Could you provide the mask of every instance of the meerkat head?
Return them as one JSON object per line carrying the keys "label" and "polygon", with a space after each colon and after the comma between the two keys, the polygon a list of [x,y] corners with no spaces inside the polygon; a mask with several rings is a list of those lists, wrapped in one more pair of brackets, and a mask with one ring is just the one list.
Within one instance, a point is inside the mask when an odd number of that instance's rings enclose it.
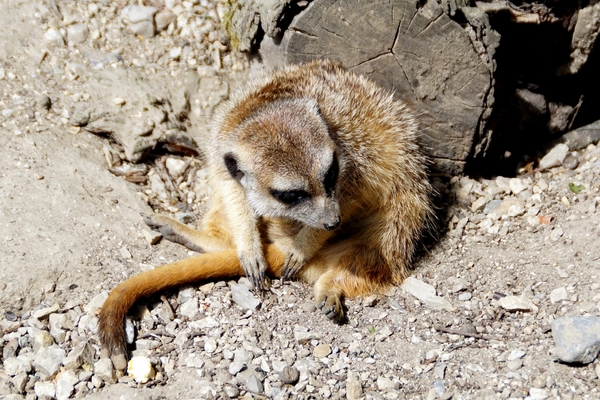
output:
{"label": "meerkat head", "polygon": [[277,217],[296,220],[316,228],[332,230],[340,224],[340,209],[337,197],[338,176],[340,172],[340,165],[335,145],[329,134],[329,129],[315,100],[303,98],[278,100],[271,102],[257,110],[240,124],[232,150],[224,154],[223,161],[230,174],[244,187],[247,199],[257,216]]}

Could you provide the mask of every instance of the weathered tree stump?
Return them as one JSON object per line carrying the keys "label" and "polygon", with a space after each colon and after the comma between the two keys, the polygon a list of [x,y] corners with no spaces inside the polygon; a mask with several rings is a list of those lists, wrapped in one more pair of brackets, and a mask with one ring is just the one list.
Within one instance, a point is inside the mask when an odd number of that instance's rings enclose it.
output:
{"label": "weathered tree stump", "polygon": [[272,65],[303,62],[318,58],[338,59],[348,69],[367,76],[412,106],[418,116],[423,136],[423,145],[433,162],[433,171],[452,174],[462,173],[468,161],[493,173],[511,173],[522,162],[524,154],[530,154],[566,131],[593,122],[593,113],[588,107],[600,99],[598,74],[592,72],[600,59],[594,49],[600,29],[600,3],[545,0],[522,2],[455,0],[238,0],[232,2],[231,10],[223,22],[235,48],[259,54],[263,62]]}
{"label": "weathered tree stump", "polygon": [[[489,116],[493,100],[493,67],[492,58],[497,38],[487,43],[480,40],[473,29],[469,31],[450,19],[435,1],[429,1],[420,7],[417,0],[379,0],[369,1],[351,0],[345,1],[323,0],[313,2],[293,20],[281,38],[265,36],[260,44],[260,52],[264,61],[269,64],[305,62],[315,58],[327,58],[339,61],[348,69],[367,76],[411,105],[418,114],[423,136],[423,144],[433,161],[435,170],[451,173],[461,172],[476,140],[481,137],[485,119]],[[479,16],[486,23],[485,13]]]}

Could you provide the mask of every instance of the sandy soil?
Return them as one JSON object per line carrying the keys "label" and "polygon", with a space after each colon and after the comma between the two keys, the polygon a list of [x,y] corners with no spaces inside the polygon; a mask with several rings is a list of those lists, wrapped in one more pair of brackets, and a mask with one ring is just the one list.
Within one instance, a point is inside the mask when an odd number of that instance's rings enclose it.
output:
{"label": "sandy soil", "polygon": [[[450,182],[435,181],[446,199],[441,224],[449,227],[415,265],[414,277],[433,286],[453,307],[435,311],[398,288],[385,296],[347,301],[350,323],[341,327],[333,326],[313,308],[309,288],[296,284],[276,285],[259,310],[250,313],[233,305],[227,283],[191,290],[202,308],[198,317],[184,318],[174,333],[191,332],[208,317],[214,317],[218,326],[209,326],[203,339],[191,337],[167,356],[158,357],[160,347],[152,354],[164,375],[159,384],[139,385],[125,379],[115,384],[105,384],[73,394],[93,398],[167,398],[230,397],[333,398],[346,397],[389,398],[600,398],[598,359],[591,365],[575,367],[554,362],[550,322],[559,315],[600,315],[600,202],[597,149],[593,146],[579,154],[580,168],[571,171],[561,167],[519,176],[525,196],[507,186],[507,180],[475,181],[455,178]],[[60,46],[43,37],[58,19],[51,10],[32,1],[1,0],[0,5],[0,112],[0,244],[0,320],[14,315],[27,326],[28,313],[42,305],[81,306],[128,277],[149,268],[188,256],[189,250],[164,241],[155,246],[148,244],[139,211],[170,211],[148,202],[153,187],[134,184],[108,171],[104,147],[108,141],[68,122],[76,103],[85,102],[92,109],[110,109],[117,94],[108,85],[106,94],[93,78],[98,71],[134,70],[148,83],[170,91],[175,103],[185,84],[184,71],[214,62],[209,50],[192,46],[198,64],[155,60],[142,67],[132,60],[151,56],[148,50],[167,52],[180,45],[185,33],[176,31],[145,40],[131,33],[120,17],[126,2],[100,2],[97,14],[90,17],[89,2],[58,2],[61,12],[101,29],[101,38]],[[251,366],[262,368],[264,392],[254,395],[248,387],[248,376],[228,373],[235,350],[244,347],[255,356]],[[497,298],[504,295],[525,296],[536,306],[531,312],[511,312],[498,307]],[[517,199],[522,211],[490,218],[483,209],[492,200]],[[277,369],[283,360],[301,371],[300,384],[282,386]],[[191,117],[192,135],[200,142],[210,100],[205,101]],[[233,56],[213,75],[226,81],[247,67]],[[87,52],[106,55],[116,51],[123,61],[108,62],[105,67],[96,68]],[[204,359],[202,368],[185,361],[194,351]],[[296,339],[295,333],[307,331],[315,334],[307,343]],[[563,287],[567,295],[554,303],[550,293]],[[331,348],[324,357],[314,353],[322,343]],[[486,337],[478,339],[460,334],[466,329]],[[177,290],[168,296],[178,313]],[[569,189],[569,183],[585,186],[578,194]],[[160,300],[147,303],[149,310],[159,309]],[[89,340],[97,347],[96,336],[90,331]],[[206,347],[212,337],[218,350]],[[44,107],[46,96],[52,102],[49,111]],[[140,88],[119,88],[132,94]],[[24,392],[35,399],[33,387]]]}

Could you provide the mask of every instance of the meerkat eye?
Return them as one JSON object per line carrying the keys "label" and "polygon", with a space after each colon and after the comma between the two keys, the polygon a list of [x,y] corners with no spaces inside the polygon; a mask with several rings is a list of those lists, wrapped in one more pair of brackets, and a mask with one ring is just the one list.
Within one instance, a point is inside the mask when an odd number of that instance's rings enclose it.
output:
{"label": "meerkat eye", "polygon": [[228,153],[224,155],[224,161],[225,165],[229,172],[231,176],[239,182],[242,178],[244,176],[244,172],[243,172],[239,169],[237,160],[236,159],[232,153]]}
{"label": "meerkat eye", "polygon": [[323,182],[327,196],[331,196],[335,187],[337,180],[339,172],[339,166],[336,154],[334,154],[332,163],[324,178]]}
{"label": "meerkat eye", "polygon": [[270,192],[272,196],[281,202],[287,205],[294,206],[310,198],[310,194],[303,190],[299,190],[281,191],[273,189]]}

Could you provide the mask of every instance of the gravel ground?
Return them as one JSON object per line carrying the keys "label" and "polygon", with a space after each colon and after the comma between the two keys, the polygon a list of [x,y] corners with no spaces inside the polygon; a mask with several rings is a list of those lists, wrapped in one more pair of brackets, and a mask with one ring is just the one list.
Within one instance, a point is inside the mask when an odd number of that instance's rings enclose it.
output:
{"label": "gravel ground", "polygon": [[[190,158],[190,137],[200,147],[211,109],[247,74],[248,61],[228,50],[226,40],[217,32],[225,2],[205,1],[146,1],[143,9],[137,1],[2,1],[0,38],[0,143],[5,152],[0,159],[0,326],[1,332],[0,399],[83,398],[204,398],[493,399],[600,398],[600,360],[578,365],[554,361],[568,350],[556,344],[557,323],[567,316],[585,317],[577,327],[576,343],[599,343],[600,291],[600,179],[600,147],[591,145],[576,154],[557,149],[542,163],[544,170],[525,168],[517,178],[433,180],[440,193],[440,233],[416,263],[413,277],[387,294],[346,301],[349,323],[336,327],[317,311],[305,284],[275,281],[265,298],[254,297],[245,278],[180,288],[144,302],[131,312],[130,329],[135,343],[133,377],[124,358],[107,358],[98,345],[96,312],[113,286],[139,272],[194,254],[151,233],[142,223],[138,211],[165,212],[193,226],[201,216],[208,191],[202,157]],[[140,168],[132,162],[140,139],[165,151]],[[196,87],[187,109],[181,93],[190,88],[189,71],[197,72]],[[160,101],[140,100],[161,93]]]}

